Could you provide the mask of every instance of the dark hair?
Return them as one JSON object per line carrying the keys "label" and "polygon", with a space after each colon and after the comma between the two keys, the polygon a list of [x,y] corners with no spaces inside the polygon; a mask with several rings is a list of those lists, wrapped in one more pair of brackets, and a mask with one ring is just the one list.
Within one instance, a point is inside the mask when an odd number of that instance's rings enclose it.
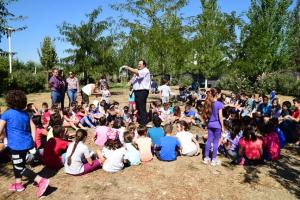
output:
{"label": "dark hair", "polygon": [[282,106],[286,106],[289,110],[291,107],[291,102],[289,101],[284,101],[282,104]]}
{"label": "dark hair", "polygon": [[98,125],[103,126],[105,126],[107,122],[106,118],[107,117],[104,116],[100,117],[100,118],[98,121],[97,119]]}
{"label": "dark hair", "polygon": [[162,81],[162,84],[167,84],[168,82],[168,80],[164,78]]}
{"label": "dark hair", "polygon": [[155,127],[160,127],[162,122],[162,120],[157,116],[156,115],[153,119],[153,123]]}
{"label": "dark hair", "polygon": [[165,134],[170,133],[172,133],[173,129],[173,125],[171,124],[166,124],[164,127],[164,132]]}
{"label": "dark hair", "polygon": [[47,102],[43,102],[42,105],[43,106],[47,106],[48,109],[48,103]]}
{"label": "dark hair", "polygon": [[174,106],[173,110],[174,112],[174,116],[180,117],[181,115],[181,110],[179,106]]}
{"label": "dark hair", "polygon": [[60,114],[58,113],[54,113],[50,115],[49,126],[54,127],[52,126],[58,125],[62,125],[63,123],[63,121]]}
{"label": "dark hair", "polygon": [[208,119],[211,117],[213,104],[214,102],[214,98],[217,96],[218,92],[215,88],[211,88],[207,93],[207,97],[204,103],[204,111],[203,115],[204,121],[210,120]]}
{"label": "dark hair", "polygon": [[78,129],[76,132],[75,141],[72,151],[70,155],[67,159],[67,164],[70,165],[71,165],[72,159],[72,157],[75,151],[77,146],[80,141],[83,141],[84,138],[87,137],[87,131],[82,129]]}
{"label": "dark hair", "polygon": [[55,127],[54,125],[52,129],[53,133],[53,136],[57,138],[63,138],[64,140],[65,128],[63,126],[59,125],[55,125]]}
{"label": "dark hair", "polygon": [[118,129],[122,127],[123,125],[123,120],[121,118],[117,117],[117,119],[116,117],[113,123],[113,126],[112,127],[116,129]]}
{"label": "dark hair", "polygon": [[251,141],[249,140],[253,141],[256,141],[257,139],[257,137],[254,129],[253,126],[249,125],[245,128],[245,129],[243,133],[243,138],[244,136],[245,141]]}
{"label": "dark hair", "polygon": [[115,150],[121,148],[123,146],[119,139],[111,140],[113,139],[108,139],[105,143],[104,145],[110,150]]}
{"label": "dark hair", "polygon": [[147,68],[147,64],[145,60],[143,59],[138,60],[141,61],[142,61],[145,68],[146,66]]}
{"label": "dark hair", "polygon": [[64,108],[62,112],[63,114],[64,115],[65,115],[69,116],[70,110],[70,109],[66,107],[67,108]]}
{"label": "dark hair", "polygon": [[188,124],[186,123],[188,122],[186,122],[182,120],[177,123],[185,130],[183,131],[188,131],[190,128]]}
{"label": "dark hair", "polygon": [[127,143],[131,143],[133,141],[134,135],[133,131],[125,131],[124,134],[124,142]]}
{"label": "dark hair", "polygon": [[139,136],[143,136],[146,135],[147,131],[147,127],[143,125],[139,125],[139,128],[138,126],[137,131]]}
{"label": "dark hair", "polygon": [[34,123],[37,128],[44,128],[42,123],[42,119],[41,115],[33,115],[32,118],[33,123]]}
{"label": "dark hair", "polygon": [[234,139],[235,139],[236,136],[240,133],[241,129],[241,124],[239,120],[235,120],[232,124],[231,131],[231,138]]}
{"label": "dark hair", "polygon": [[18,110],[22,110],[26,108],[27,102],[27,98],[24,92],[20,90],[9,90],[7,94],[5,98],[5,99],[7,106],[7,107]]}
{"label": "dark hair", "polygon": [[260,126],[259,127],[260,132],[263,136],[264,135],[268,134],[274,131],[275,129],[274,124],[269,122],[265,122],[267,123],[264,123]]}
{"label": "dark hair", "polygon": [[294,99],[293,100],[294,104],[295,102],[300,103],[300,98],[296,98]]}

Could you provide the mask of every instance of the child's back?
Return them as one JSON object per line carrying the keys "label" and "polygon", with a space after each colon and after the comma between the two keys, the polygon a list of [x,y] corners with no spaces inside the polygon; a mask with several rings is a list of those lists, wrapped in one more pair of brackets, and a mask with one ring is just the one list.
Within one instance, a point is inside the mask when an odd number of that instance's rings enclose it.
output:
{"label": "child's back", "polygon": [[141,163],[140,156],[140,152],[136,149],[132,143],[125,143],[124,145],[127,152],[127,157],[130,164],[131,165],[139,165]]}
{"label": "child's back", "polygon": [[158,147],[156,148],[160,148],[159,152],[158,153],[158,157],[160,160],[167,161],[171,161],[176,160],[177,156],[177,151],[175,150],[181,147],[181,145],[179,141],[176,137],[172,136],[165,136],[161,138],[160,139],[156,146]]}
{"label": "child's back", "polygon": [[258,138],[254,141],[250,140],[246,140],[243,138],[241,138],[239,143],[241,147],[245,148],[244,149],[244,153],[246,157],[247,158],[253,160],[257,160],[261,158],[260,150],[262,147],[262,140]]}
{"label": "child's back", "polygon": [[47,141],[45,145],[43,157],[44,163],[47,167],[55,169],[59,169],[59,168],[63,167],[63,160],[61,156],[67,149],[69,142],[61,139],[59,138],[54,137]]}
{"label": "child's back", "polygon": [[162,128],[160,127],[153,127],[151,128],[150,128],[148,132],[148,136],[151,138],[152,142],[153,145],[157,144],[159,142],[160,138],[162,138],[164,136],[164,132]]}
{"label": "child's back", "polygon": [[263,140],[264,156],[266,160],[269,160],[274,161],[278,160],[280,153],[279,137],[278,137],[277,133],[273,132],[270,133],[263,136]]}
{"label": "child's back", "polygon": [[195,143],[193,141],[193,135],[189,132],[185,131],[181,131],[176,134],[176,136],[179,140],[181,145],[182,145],[182,154],[185,155],[194,155],[197,151],[197,147]]}
{"label": "child's back", "polygon": [[110,127],[104,126],[97,126],[95,130],[96,136],[95,144],[100,147],[103,147],[108,138],[108,135],[109,131],[112,131]]}
{"label": "child's back", "polygon": [[141,161],[145,162],[149,161],[153,159],[153,156],[151,151],[151,147],[152,143],[151,138],[147,137],[140,137],[135,141],[138,146],[141,156]]}

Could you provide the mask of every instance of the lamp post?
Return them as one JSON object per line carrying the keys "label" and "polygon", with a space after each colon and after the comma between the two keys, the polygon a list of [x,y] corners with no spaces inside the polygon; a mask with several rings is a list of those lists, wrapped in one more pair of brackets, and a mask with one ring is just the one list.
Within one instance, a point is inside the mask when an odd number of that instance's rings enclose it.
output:
{"label": "lamp post", "polygon": [[9,50],[8,48],[9,52],[8,50],[9,60],[9,73],[12,73],[12,56],[13,54],[11,48],[11,36],[12,32],[16,31],[17,30],[10,27],[6,27],[8,28],[5,28],[6,33],[7,33],[8,42],[8,46]]}

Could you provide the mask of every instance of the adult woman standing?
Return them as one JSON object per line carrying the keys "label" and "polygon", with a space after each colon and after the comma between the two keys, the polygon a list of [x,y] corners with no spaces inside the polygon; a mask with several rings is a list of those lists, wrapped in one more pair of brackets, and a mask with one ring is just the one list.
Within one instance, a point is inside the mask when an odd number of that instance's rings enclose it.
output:
{"label": "adult woman standing", "polygon": [[[216,159],[218,149],[219,141],[221,137],[221,133],[222,133],[224,129],[223,120],[223,116],[222,111],[224,106],[223,103],[219,102],[218,99],[220,94],[219,93],[216,88],[212,88],[208,93],[204,105],[204,114],[203,119],[207,122],[208,126],[208,138],[205,147],[205,155],[204,162],[205,164],[209,164],[211,162],[211,165],[215,166],[221,164],[219,163],[221,162]],[[213,147],[212,160],[209,159],[209,154],[211,147],[212,142],[213,143]]]}
{"label": "adult woman standing", "polygon": [[66,80],[67,86],[67,93],[69,100],[69,105],[70,105],[74,102],[75,102],[77,97],[77,93],[81,92],[80,91],[79,81],[75,75],[75,73],[71,71],[69,72],[69,76]]}
{"label": "adult woman standing", "polygon": [[58,69],[54,68],[52,70],[52,75],[49,81],[49,85],[51,90],[51,97],[52,105],[57,104],[60,102],[61,102],[61,95],[62,83],[59,77]]}
{"label": "adult woman standing", "polygon": [[59,92],[60,92],[60,96],[61,96],[60,100],[61,106],[61,110],[65,109],[64,108],[64,104],[65,94],[67,88],[66,81],[64,76],[64,72],[61,68],[58,72],[58,79],[60,80],[61,84],[61,88]]}

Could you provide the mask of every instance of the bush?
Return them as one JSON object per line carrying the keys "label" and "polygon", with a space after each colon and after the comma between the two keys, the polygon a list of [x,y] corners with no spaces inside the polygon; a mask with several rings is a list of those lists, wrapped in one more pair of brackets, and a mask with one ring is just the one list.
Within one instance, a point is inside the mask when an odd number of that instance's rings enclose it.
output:
{"label": "bush", "polygon": [[219,81],[217,86],[223,89],[230,90],[234,92],[242,92],[240,91],[247,92],[253,92],[254,90],[254,89],[250,81],[245,74],[234,73],[232,74],[227,74],[222,77]]}
{"label": "bush", "polygon": [[6,79],[8,87],[5,89],[9,90],[14,89],[18,89],[23,91],[27,93],[38,92],[43,91],[45,88],[46,76],[44,72],[39,72],[36,74],[32,74],[34,73],[23,70],[18,70],[9,75],[10,76]]}

